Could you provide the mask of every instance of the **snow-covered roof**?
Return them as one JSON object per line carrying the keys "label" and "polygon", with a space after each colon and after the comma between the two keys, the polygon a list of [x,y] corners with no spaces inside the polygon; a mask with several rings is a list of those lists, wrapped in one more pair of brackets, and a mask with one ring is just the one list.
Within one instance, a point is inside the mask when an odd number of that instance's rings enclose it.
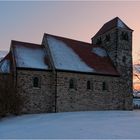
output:
{"label": "snow-covered roof", "polygon": [[107,57],[107,52],[105,51],[106,50],[100,47],[93,47],[92,52],[100,56],[101,57]]}
{"label": "snow-covered roof", "polygon": [[4,60],[2,63],[1,68],[0,66],[0,71],[4,73],[9,73],[10,71],[10,60]]}
{"label": "snow-covered roof", "polygon": [[67,70],[80,71],[84,71],[91,72],[95,71],[95,70],[87,65],[73,50],[63,42],[53,37],[49,36],[47,39],[51,52],[54,62],[55,67],[58,69]]}
{"label": "snow-covered roof", "polygon": [[6,51],[0,50],[0,60],[2,60],[8,53],[8,51]]}
{"label": "snow-covered roof", "polygon": [[16,64],[16,67],[21,68],[30,68],[39,69],[43,69],[45,70],[49,68],[48,65],[48,60],[46,52],[43,45],[39,45],[30,43],[20,42],[16,41],[12,41],[12,45],[14,52],[14,56]]}
{"label": "snow-covered roof", "polygon": [[8,53],[0,62],[0,73],[10,73],[10,53]]}
{"label": "snow-covered roof", "polygon": [[96,45],[93,46],[92,44],[79,41],[53,35],[45,34],[44,37],[46,40],[51,53],[55,68],[59,70],[67,70],[71,71],[84,72],[100,74],[117,75],[118,75],[118,73],[114,67],[112,62],[108,56],[106,51],[105,49],[101,47]]}
{"label": "snow-covered roof", "polygon": [[117,21],[117,26],[121,28],[126,28],[126,26],[119,18]]}
{"label": "snow-covered roof", "polygon": [[115,27],[122,28],[133,31],[133,30],[128,27],[119,17],[115,17],[115,18],[104,24],[101,28],[95,35],[94,37],[98,36],[103,34],[109,30],[115,28]]}

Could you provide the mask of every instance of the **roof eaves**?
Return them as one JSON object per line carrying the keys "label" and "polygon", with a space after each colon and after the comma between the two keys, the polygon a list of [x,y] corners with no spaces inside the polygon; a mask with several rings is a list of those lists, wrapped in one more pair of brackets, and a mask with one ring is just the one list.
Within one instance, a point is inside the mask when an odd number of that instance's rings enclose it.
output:
{"label": "roof eaves", "polygon": [[61,72],[65,72],[76,73],[83,74],[96,75],[105,76],[109,76],[120,77],[120,74],[116,73],[117,74],[112,74],[102,73],[88,72],[77,71],[71,70],[55,69],[57,70],[55,71]]}
{"label": "roof eaves", "polygon": [[26,70],[39,71],[52,71],[52,69],[45,69],[35,68],[23,67],[16,67],[17,70]]}

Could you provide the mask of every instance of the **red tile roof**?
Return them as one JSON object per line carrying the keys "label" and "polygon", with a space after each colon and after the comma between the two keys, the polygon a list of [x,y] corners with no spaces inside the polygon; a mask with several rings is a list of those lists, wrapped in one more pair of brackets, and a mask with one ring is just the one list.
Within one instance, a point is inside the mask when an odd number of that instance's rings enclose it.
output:
{"label": "red tile roof", "polygon": [[[47,38],[49,36],[54,37],[54,38],[63,42],[70,48],[75,52],[75,54],[79,56],[86,64],[87,65],[95,70],[94,74],[95,73],[100,74],[115,75],[119,75],[112,62],[108,55],[104,57],[102,57],[98,55],[91,50],[94,48],[98,48],[105,49],[101,47],[96,45],[93,45],[89,43],[79,41],[75,40],[62,37],[52,35],[48,34],[46,34],[43,36]],[[71,63],[73,63],[72,61]]]}
{"label": "red tile roof", "polygon": [[110,30],[116,27],[118,27],[118,22],[120,22],[125,26],[123,28],[133,31],[133,30],[128,27],[119,17],[115,17],[115,18],[104,24],[101,28],[95,35],[94,37],[101,35]]}

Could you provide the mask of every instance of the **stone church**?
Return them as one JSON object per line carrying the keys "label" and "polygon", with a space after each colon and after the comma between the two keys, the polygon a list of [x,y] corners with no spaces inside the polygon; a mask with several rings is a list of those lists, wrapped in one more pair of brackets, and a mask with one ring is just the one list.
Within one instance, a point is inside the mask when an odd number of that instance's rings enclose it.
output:
{"label": "stone church", "polygon": [[44,34],[41,44],[36,44],[12,40],[9,53],[0,62],[0,75],[1,83],[6,85],[11,78],[13,82],[18,94],[25,100],[22,109],[22,113],[30,113],[53,112],[81,111],[102,110],[132,110],[132,34],[133,30],[128,27],[122,20],[116,17],[103,25],[99,31],[91,38],[91,43],[84,42],[72,39],[48,34]]}

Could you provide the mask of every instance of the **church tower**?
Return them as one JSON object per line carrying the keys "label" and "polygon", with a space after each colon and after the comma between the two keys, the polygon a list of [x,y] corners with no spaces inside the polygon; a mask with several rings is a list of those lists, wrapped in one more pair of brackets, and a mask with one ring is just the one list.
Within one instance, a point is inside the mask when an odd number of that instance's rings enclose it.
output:
{"label": "church tower", "polygon": [[94,37],[92,37],[92,44],[97,44],[103,46],[107,51],[113,63],[120,75],[120,81],[124,95],[123,94],[124,109],[132,109],[132,102],[133,82],[132,78],[133,74],[132,63],[132,34],[133,30],[128,27],[122,20],[117,17],[104,24],[100,30],[96,33]]}

